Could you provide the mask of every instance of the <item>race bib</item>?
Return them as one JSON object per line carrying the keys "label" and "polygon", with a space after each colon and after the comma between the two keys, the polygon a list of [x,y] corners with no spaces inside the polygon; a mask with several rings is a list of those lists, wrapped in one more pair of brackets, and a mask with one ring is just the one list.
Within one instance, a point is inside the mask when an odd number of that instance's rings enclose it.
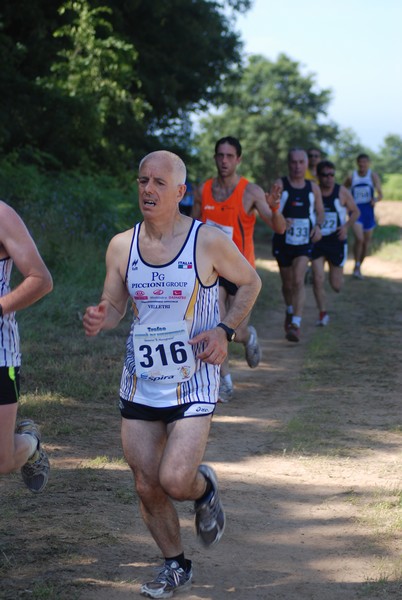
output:
{"label": "race bib", "polygon": [[297,218],[292,220],[294,221],[286,233],[286,243],[290,245],[304,245],[309,243],[310,239],[310,223],[308,218],[305,219]]}
{"label": "race bib", "polygon": [[135,324],[133,332],[133,336],[136,371],[138,378],[161,383],[181,383],[190,379],[195,371],[195,362],[193,350],[189,343],[189,338],[186,321],[155,324]]}
{"label": "race bib", "polygon": [[369,185],[359,184],[361,185],[356,185],[353,189],[353,194],[356,204],[365,204],[371,202],[372,196],[372,189]]}
{"label": "race bib", "polygon": [[233,227],[220,224],[217,223],[211,220],[207,219],[206,222],[207,225],[215,227],[219,229],[232,240],[233,238]]}
{"label": "race bib", "polygon": [[336,232],[337,226],[337,213],[335,212],[326,212],[325,215],[325,219],[321,229],[322,230],[322,234],[323,236],[327,236],[331,234]]}

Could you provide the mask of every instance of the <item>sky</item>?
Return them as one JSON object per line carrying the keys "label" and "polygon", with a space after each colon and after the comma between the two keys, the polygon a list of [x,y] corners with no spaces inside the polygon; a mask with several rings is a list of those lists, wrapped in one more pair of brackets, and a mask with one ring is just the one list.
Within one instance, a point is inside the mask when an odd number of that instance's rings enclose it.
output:
{"label": "sky", "polygon": [[319,89],[332,89],[332,99],[328,111],[328,116],[342,128],[352,128],[362,144],[375,151],[381,146],[385,137],[391,133],[402,136],[402,0],[335,0],[331,2],[323,0],[254,0],[252,8],[244,15],[237,18],[235,28],[240,33],[246,54],[261,54],[271,60],[276,60],[279,54],[284,53],[301,64],[301,74],[314,74]]}

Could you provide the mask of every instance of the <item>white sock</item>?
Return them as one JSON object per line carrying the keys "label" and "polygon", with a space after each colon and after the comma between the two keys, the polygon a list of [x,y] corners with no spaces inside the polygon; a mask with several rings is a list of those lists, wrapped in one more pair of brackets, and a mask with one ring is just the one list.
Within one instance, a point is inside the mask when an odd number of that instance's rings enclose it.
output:
{"label": "white sock", "polygon": [[286,310],[287,314],[293,315],[293,307],[292,305],[288,305]]}
{"label": "white sock", "polygon": [[301,322],[301,317],[295,316],[293,316],[292,319],[292,324],[296,325],[296,327],[300,328]]}
{"label": "white sock", "polygon": [[38,445],[38,441],[36,437],[30,434],[26,433],[22,433],[21,435],[25,436],[27,440],[28,440],[30,445],[29,458],[28,460],[32,459],[36,453]]}

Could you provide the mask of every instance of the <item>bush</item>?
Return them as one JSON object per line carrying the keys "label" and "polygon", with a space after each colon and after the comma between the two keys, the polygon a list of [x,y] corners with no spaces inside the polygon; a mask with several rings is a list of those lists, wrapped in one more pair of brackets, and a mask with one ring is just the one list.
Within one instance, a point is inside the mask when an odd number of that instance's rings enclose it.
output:
{"label": "bush", "polygon": [[402,174],[385,174],[383,180],[383,191],[384,199],[391,200],[402,201]]}
{"label": "bush", "polygon": [[115,233],[131,227],[141,216],[138,209],[136,189],[133,175],[128,176],[126,182],[106,175],[86,175],[78,172],[60,173],[42,172],[38,166],[21,164],[11,157],[0,162],[0,198],[14,207],[24,220],[32,234],[50,270],[67,274],[70,270],[72,262],[83,262],[90,246],[106,248],[106,244]]}

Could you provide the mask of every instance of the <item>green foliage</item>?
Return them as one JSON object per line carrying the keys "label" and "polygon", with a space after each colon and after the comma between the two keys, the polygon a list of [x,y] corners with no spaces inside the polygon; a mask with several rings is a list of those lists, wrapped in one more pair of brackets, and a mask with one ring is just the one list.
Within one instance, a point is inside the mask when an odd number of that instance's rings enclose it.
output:
{"label": "green foliage", "polygon": [[356,167],[356,159],[359,154],[364,152],[370,157],[373,170],[379,173],[383,182],[382,188],[385,199],[390,200],[402,200],[402,137],[393,134],[388,136],[384,139],[384,143],[377,154],[361,144],[360,140],[352,129],[348,128],[340,131],[329,155],[329,159],[336,165],[337,171],[337,179],[342,182]]}
{"label": "green foliage", "polygon": [[244,157],[242,163],[242,173],[259,183],[267,189],[275,178],[287,171],[287,151],[294,146],[306,147],[324,142],[334,141],[337,130],[335,124],[326,120],[326,111],[331,98],[330,90],[318,90],[313,74],[301,74],[300,64],[281,53],[275,63],[261,56],[252,56],[239,79],[227,83],[224,88],[225,106],[218,114],[210,114],[201,121],[201,130],[199,136],[200,164],[199,171],[208,172],[211,168],[211,158],[216,140],[225,135],[232,135],[239,138],[244,149]]}
{"label": "green foliage", "polygon": [[66,0],[62,3],[39,0],[35,2],[3,0],[0,11],[0,49],[4,62],[0,75],[0,156],[17,151],[23,160],[29,159],[25,149],[32,149],[53,157],[51,167],[96,171],[100,168],[110,173],[120,174],[130,169],[146,152],[167,146],[186,157],[190,154],[191,132],[189,112],[206,105],[217,96],[230,69],[241,62],[241,43],[238,34],[233,31],[233,13],[247,11],[251,0],[222,0],[214,3],[209,0],[154,0],[150,2],[107,0],[99,3],[95,0]]}
{"label": "green foliage", "polygon": [[[402,174],[402,137],[395,134],[391,134],[385,137],[378,156],[378,168],[381,173],[389,173]],[[398,198],[401,199],[402,195]]]}
{"label": "green foliage", "polygon": [[234,65],[241,63],[241,44],[237,33],[233,31],[233,21],[229,18],[233,11],[245,11],[250,6],[250,1],[230,2],[225,1],[213,2],[206,0],[169,0],[155,0],[148,2],[109,0],[108,4],[113,10],[113,22],[115,30],[120,32],[125,39],[133,40],[138,53],[138,72],[142,85],[144,96],[152,107],[153,113],[149,123],[152,133],[158,128],[169,128],[170,120],[178,117],[180,112],[207,106],[219,92],[225,77]]}
{"label": "green foliage", "polygon": [[372,153],[363,147],[358,137],[351,128],[347,128],[340,131],[337,136],[335,142],[332,147],[333,149],[329,156],[329,160],[333,161],[336,167],[337,173],[337,181],[343,181],[356,167],[356,158],[358,154],[364,152],[372,156]]}
{"label": "green foliage", "polygon": [[137,196],[133,176],[124,181],[105,175],[89,176],[76,172],[57,174],[51,174],[43,172],[33,165],[23,165],[10,158],[0,163],[0,197],[14,207],[24,219],[48,265],[53,272],[69,273],[71,260],[75,253],[77,264],[73,266],[80,271],[83,265],[82,258],[87,255],[91,246],[105,248],[108,241],[116,232],[129,228],[141,217],[137,205]]}
{"label": "green foliage", "polygon": [[[58,52],[59,61],[52,64],[51,71],[56,77],[49,81],[49,85],[58,85],[72,96],[81,95],[94,95],[98,97],[99,121],[104,124],[111,104],[128,103],[136,116],[142,116],[142,108],[140,99],[131,98],[126,88],[131,82],[132,72],[131,70],[137,59],[137,53],[133,46],[113,36],[112,26],[101,14],[110,14],[111,10],[106,7],[100,7],[91,10],[89,3],[84,0],[69,0],[58,10],[62,16],[68,11],[73,11],[73,19],[71,24],[62,26],[54,32],[54,36],[66,38],[69,45]],[[98,34],[98,30],[103,30],[104,34]]]}
{"label": "green foliage", "polygon": [[383,195],[386,200],[397,200],[402,201],[402,174],[396,172],[392,174],[385,174],[383,177],[383,183],[382,187],[383,191]]}
{"label": "green foliage", "polygon": [[[116,136],[110,136],[110,124],[119,127],[127,120],[141,123],[147,106],[139,93],[141,84],[135,74],[135,65],[138,55],[133,45],[124,41],[114,34],[112,26],[107,19],[112,11],[105,6],[92,9],[86,0],[69,0],[58,9],[61,15],[72,14],[71,21],[56,30],[53,36],[65,39],[65,46],[58,52],[56,61],[52,64],[49,75],[41,80],[46,89],[52,90],[57,89],[70,98],[79,99],[83,117],[79,122],[85,121],[88,135],[86,152],[91,160],[96,156],[109,155],[109,147]],[[127,157],[132,156],[131,148],[123,144],[118,150]]]}

